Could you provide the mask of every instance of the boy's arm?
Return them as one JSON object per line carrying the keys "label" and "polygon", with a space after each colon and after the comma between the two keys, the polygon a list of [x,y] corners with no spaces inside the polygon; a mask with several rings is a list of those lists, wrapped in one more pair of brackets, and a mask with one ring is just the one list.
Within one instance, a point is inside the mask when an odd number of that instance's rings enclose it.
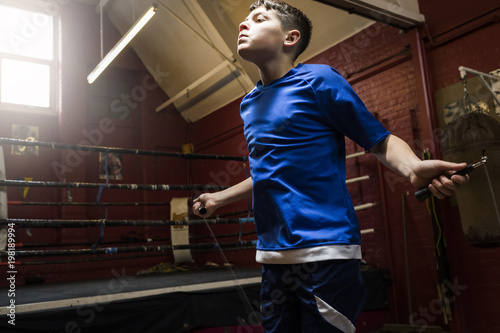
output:
{"label": "boy's arm", "polygon": [[[252,197],[252,181],[251,176],[243,181],[222,191],[211,193],[206,193],[202,194],[197,198],[193,200],[193,210],[194,214],[203,217],[207,217],[211,215],[218,208],[233,202]],[[207,212],[204,214],[199,214],[199,209],[202,205],[206,208]]]}
{"label": "boy's arm", "polygon": [[377,158],[382,163],[392,170],[402,175],[415,186],[419,188],[428,187],[434,196],[440,199],[451,195],[460,188],[460,184],[468,182],[468,176],[455,175],[450,178],[446,177],[466,167],[467,163],[455,163],[438,160],[420,160],[414,153],[406,142],[393,135],[389,135],[386,139],[373,147],[371,151]]}

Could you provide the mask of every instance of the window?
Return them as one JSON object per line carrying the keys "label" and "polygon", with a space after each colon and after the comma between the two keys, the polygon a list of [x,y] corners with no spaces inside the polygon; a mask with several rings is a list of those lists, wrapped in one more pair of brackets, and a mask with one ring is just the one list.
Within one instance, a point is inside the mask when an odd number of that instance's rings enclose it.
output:
{"label": "window", "polygon": [[38,1],[22,1],[0,0],[0,109],[5,110],[49,114],[56,114],[56,73],[57,68],[56,49],[56,26],[54,13],[37,6]]}

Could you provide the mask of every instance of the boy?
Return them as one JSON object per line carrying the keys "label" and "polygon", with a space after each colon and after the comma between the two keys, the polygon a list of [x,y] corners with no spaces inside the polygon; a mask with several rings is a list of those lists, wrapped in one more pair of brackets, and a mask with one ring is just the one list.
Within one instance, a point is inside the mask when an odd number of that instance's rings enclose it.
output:
{"label": "boy", "polygon": [[[355,332],[354,323],[363,305],[366,291],[360,274],[360,231],[355,212],[345,184],[345,136],[349,137],[365,149],[370,151],[383,163],[406,178],[417,187],[429,186],[432,193],[439,198],[451,195],[468,177],[453,175],[450,180],[445,176],[465,167],[466,163],[458,164],[435,160],[421,161],[404,141],[390,134],[370,113],[345,80],[331,67],[323,65],[293,65],[296,59],[308,45],[312,28],[309,19],[297,9],[279,1],[259,0],[250,7],[250,15],[239,25],[238,52],[240,56],[258,67],[261,79],[256,86],[242,101],[240,110],[249,151],[251,178],[220,192],[203,194],[194,200],[193,209],[196,214],[206,217],[212,214],[218,207],[253,195],[254,214],[258,238],[256,260],[263,264],[261,299],[264,331],[282,333],[305,332]],[[201,215],[197,211],[202,204],[208,211]]]}

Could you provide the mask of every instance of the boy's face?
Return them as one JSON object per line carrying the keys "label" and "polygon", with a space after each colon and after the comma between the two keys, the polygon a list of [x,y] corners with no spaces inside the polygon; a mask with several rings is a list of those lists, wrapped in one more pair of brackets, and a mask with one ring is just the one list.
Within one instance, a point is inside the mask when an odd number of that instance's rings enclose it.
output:
{"label": "boy's face", "polygon": [[282,30],[281,22],[274,11],[269,11],[264,7],[259,7],[252,11],[247,17],[239,26],[240,31],[237,46],[238,53],[243,59],[257,64],[263,61],[269,60],[273,58],[282,51],[284,41],[286,40],[286,32]]}

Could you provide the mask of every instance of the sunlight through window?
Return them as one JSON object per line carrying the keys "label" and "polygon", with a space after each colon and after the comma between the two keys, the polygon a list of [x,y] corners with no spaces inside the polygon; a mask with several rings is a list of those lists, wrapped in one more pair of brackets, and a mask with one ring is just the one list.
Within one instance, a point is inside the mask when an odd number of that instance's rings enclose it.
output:
{"label": "sunlight through window", "polygon": [[54,20],[52,16],[39,11],[38,7],[19,7],[9,2],[8,5],[0,5],[0,107],[5,110],[10,110],[51,113],[56,111],[53,104],[55,92],[54,71],[56,66],[54,44]]}
{"label": "sunlight through window", "polygon": [[50,69],[48,65],[43,65],[7,59],[2,59],[1,70],[1,102],[31,106],[46,107],[50,107]]}

